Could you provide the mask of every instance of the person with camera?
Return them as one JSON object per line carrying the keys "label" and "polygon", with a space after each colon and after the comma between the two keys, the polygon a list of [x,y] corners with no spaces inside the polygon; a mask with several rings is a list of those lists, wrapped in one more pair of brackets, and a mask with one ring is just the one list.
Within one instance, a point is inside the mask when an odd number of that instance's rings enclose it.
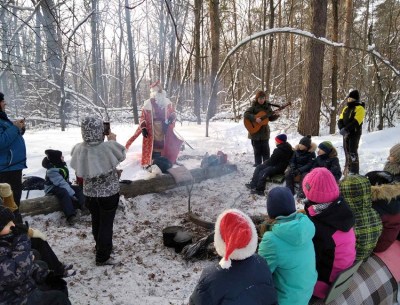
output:
{"label": "person with camera", "polygon": [[25,120],[23,119],[11,121],[6,114],[6,106],[7,104],[4,98],[4,94],[0,92],[0,183],[9,183],[11,186],[15,201],[18,207],[14,212],[16,218],[16,222],[22,223],[22,218],[19,212],[20,201],[22,193],[22,170],[27,168],[26,161],[26,148],[23,136],[25,129]]}
{"label": "person with camera", "polygon": [[83,192],[86,198],[86,206],[89,210],[91,214],[92,224],[92,233],[95,241],[96,261],[96,266],[113,265],[117,263],[111,256],[113,245],[113,224],[119,202],[119,193],[120,189],[119,178],[120,173],[116,166],[126,158],[126,151],[125,147],[116,141],[116,135],[110,131],[107,137],[108,141],[104,142],[104,126],[103,122],[100,118],[92,117],[85,117],[81,123],[81,127],[83,142],[75,145],[71,152],[71,160],[70,165],[74,169],[77,176],[83,178]]}
{"label": "person with camera", "polygon": [[164,163],[168,160],[171,164],[175,163],[183,141],[176,136],[174,131],[176,116],[173,105],[170,100],[166,97],[166,93],[163,89],[159,81],[158,81],[150,85],[150,98],[144,102],[138,128],[135,133],[127,142],[125,146],[127,150],[141,133],[143,137],[142,148],[142,153],[141,166],[146,167],[153,164],[153,159],[155,164],[158,162]]}

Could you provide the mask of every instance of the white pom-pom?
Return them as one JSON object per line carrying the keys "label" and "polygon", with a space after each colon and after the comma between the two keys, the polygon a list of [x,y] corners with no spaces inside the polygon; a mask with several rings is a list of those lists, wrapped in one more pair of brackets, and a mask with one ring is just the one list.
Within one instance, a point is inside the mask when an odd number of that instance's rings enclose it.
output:
{"label": "white pom-pom", "polygon": [[225,269],[229,269],[231,266],[231,261],[230,259],[226,260],[224,259],[226,258],[222,258],[219,263],[219,264],[221,267],[221,268]]}

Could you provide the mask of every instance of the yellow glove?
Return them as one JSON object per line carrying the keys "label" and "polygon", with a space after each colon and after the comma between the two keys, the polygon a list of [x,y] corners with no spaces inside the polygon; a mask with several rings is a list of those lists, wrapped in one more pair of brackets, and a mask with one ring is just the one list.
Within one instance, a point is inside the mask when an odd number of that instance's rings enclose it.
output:
{"label": "yellow glove", "polygon": [[43,233],[40,231],[36,229],[29,228],[28,231],[28,236],[32,238],[39,238],[43,240],[44,241],[48,240],[47,239],[47,236]]}
{"label": "yellow glove", "polygon": [[2,197],[3,201],[3,205],[8,208],[13,212],[18,209],[18,207],[15,202],[11,188],[9,184],[7,183],[0,183],[0,197]]}

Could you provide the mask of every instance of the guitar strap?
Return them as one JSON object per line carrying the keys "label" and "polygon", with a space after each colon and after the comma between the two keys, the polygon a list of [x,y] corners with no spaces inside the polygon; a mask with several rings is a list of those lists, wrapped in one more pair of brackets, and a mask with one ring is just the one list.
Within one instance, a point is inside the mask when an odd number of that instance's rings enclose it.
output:
{"label": "guitar strap", "polygon": [[273,104],[268,102],[268,104],[274,107],[277,107],[278,108],[282,106],[280,105]]}

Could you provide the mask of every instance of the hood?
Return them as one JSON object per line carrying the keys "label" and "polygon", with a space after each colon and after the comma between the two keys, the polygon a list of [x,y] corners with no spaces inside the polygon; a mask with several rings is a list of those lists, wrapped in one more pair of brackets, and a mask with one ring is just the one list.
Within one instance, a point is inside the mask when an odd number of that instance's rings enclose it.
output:
{"label": "hood", "polygon": [[300,246],[304,244],[309,242],[314,237],[315,233],[315,229],[314,225],[307,216],[301,213],[296,212],[288,216],[280,216],[276,218],[276,222],[272,228],[272,232],[278,237],[288,243],[295,246]]}
{"label": "hood", "polygon": [[99,118],[93,117],[86,117],[82,120],[81,125],[81,130],[83,141],[89,144],[98,144],[103,142],[104,140],[104,136],[103,132],[104,132],[103,120]]}
{"label": "hood", "polygon": [[370,211],[372,202],[371,191],[371,185],[367,177],[358,175],[350,175],[340,182],[340,191],[342,195],[352,210],[356,212],[366,211]]}
{"label": "hood", "polygon": [[[312,215],[310,216],[312,220],[315,220],[324,224],[332,227],[336,229],[344,232],[348,232],[355,224],[355,218],[353,213],[344,199],[340,197],[339,199],[331,203],[330,203],[328,207],[318,214]],[[312,212],[313,208],[319,204],[312,204],[306,208],[306,211],[309,216]]]}
{"label": "hood", "polygon": [[374,186],[371,186],[372,201],[384,200],[388,202],[396,198],[396,197],[400,196],[400,184],[396,183],[398,184],[386,184]]}
{"label": "hood", "polygon": [[[311,145],[311,146],[308,150],[307,152],[315,152],[317,148],[317,147],[316,143],[312,142]],[[299,145],[301,144],[296,144],[294,148],[294,150],[297,150],[295,151],[299,150]]]}

